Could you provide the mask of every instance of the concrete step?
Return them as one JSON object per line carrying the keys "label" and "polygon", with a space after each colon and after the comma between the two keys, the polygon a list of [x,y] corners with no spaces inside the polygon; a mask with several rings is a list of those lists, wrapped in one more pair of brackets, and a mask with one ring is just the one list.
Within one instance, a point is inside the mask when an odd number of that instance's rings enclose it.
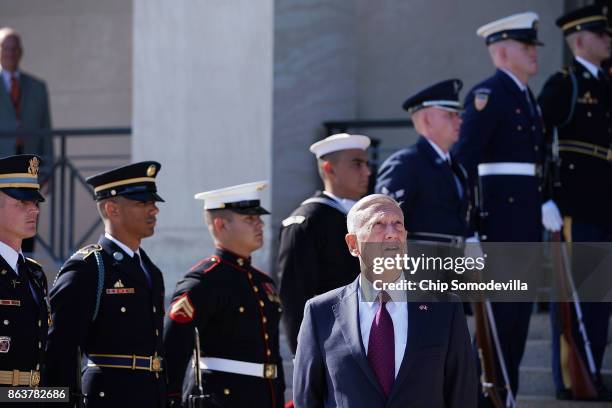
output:
{"label": "concrete step", "polygon": [[[531,340],[550,340],[551,336],[551,327],[549,313],[534,313],[531,317],[529,326],[528,339]],[[468,326],[471,334],[474,335],[474,319],[472,316],[468,316]],[[612,340],[612,317],[609,325],[608,338]]]}
{"label": "concrete step", "polygon": [[[523,358],[523,364],[528,366],[541,367],[550,367],[552,363],[552,346],[550,340],[528,340]],[[602,367],[612,369],[612,345],[609,345],[606,350]]]}
{"label": "concrete step", "polygon": [[610,407],[612,404],[609,402],[596,402],[562,401],[557,400],[553,397],[545,396],[519,396],[517,400],[517,407],[520,408],[597,408]]}
{"label": "concrete step", "polygon": [[[533,396],[544,396],[553,397],[555,393],[552,376],[552,371],[550,367],[541,367],[525,365],[522,365],[520,369],[520,376],[519,389],[520,395]],[[612,370],[608,369],[602,369],[602,378],[605,385],[610,389],[612,388]]]}

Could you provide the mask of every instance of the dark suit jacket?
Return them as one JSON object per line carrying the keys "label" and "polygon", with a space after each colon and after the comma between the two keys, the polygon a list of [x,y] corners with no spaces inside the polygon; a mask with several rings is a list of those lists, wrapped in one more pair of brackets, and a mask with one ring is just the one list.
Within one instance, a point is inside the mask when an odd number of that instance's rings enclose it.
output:
{"label": "dark suit jacket", "polygon": [[386,400],[367,359],[361,339],[358,314],[358,279],[352,283],[314,298],[306,304],[303,321],[300,332],[295,362],[293,384],[295,408],[325,407],[368,408],[386,407],[461,408],[477,407],[477,381],[475,364],[470,344],[470,339],[461,303],[455,302],[408,303],[408,338],[404,357],[390,395]]}
{"label": "dark suit jacket", "polygon": [[[4,82],[0,77],[0,130],[5,131],[51,129],[49,98],[45,82],[21,71],[19,77],[21,96],[21,119],[18,124],[14,107],[10,99],[10,90],[6,89]],[[37,154],[43,158],[43,164],[40,172],[47,175],[53,163],[53,144],[50,136],[37,136],[24,138],[24,153]],[[15,154],[16,139],[2,137],[0,141],[0,158]]]}

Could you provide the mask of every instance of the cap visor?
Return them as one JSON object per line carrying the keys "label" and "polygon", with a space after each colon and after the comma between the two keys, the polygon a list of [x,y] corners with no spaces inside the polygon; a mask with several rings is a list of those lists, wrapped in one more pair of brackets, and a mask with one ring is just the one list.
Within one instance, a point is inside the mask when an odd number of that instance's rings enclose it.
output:
{"label": "cap visor", "polygon": [[17,200],[28,201],[44,202],[45,200],[44,196],[40,192],[38,189],[28,188],[6,188],[0,190],[2,191],[11,197]]}
{"label": "cap visor", "polygon": [[258,207],[255,207],[239,209],[232,208],[230,210],[239,214],[246,215],[266,215],[271,213],[267,211],[267,210],[260,206],[256,206]]}
{"label": "cap visor", "polygon": [[138,193],[126,194],[120,195],[128,199],[136,201],[145,202],[155,201],[156,202],[165,202],[165,200],[159,196],[156,192],[142,192]]}

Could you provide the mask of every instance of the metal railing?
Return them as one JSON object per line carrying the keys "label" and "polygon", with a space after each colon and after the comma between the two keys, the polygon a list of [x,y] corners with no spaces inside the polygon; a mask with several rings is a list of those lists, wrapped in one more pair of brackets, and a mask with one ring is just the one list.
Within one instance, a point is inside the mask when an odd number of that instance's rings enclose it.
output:
{"label": "metal railing", "polygon": [[[76,218],[77,201],[76,192],[78,185],[93,196],[93,189],[85,182],[84,172],[102,171],[109,168],[108,161],[121,161],[128,162],[131,156],[127,154],[84,154],[74,154],[68,155],[68,141],[76,138],[83,139],[91,139],[105,137],[130,137],[132,132],[131,127],[110,127],[108,128],[82,128],[21,131],[0,131],[0,139],[7,138],[50,137],[54,139],[54,145],[59,147],[55,153],[54,162],[49,172],[40,179],[41,189],[46,192],[49,203],[49,225],[47,234],[40,232],[36,237],[36,241],[57,264],[61,263],[77,249],[81,247],[101,224],[101,220],[96,214],[95,219],[86,227],[84,232],[77,237]],[[80,160],[84,160],[100,164],[80,166],[75,163]]]}
{"label": "metal railing", "polygon": [[[327,121],[323,123],[327,135],[350,132],[348,130],[367,129],[385,129],[412,128],[413,124],[411,120],[403,119],[372,119],[370,120],[341,120]],[[381,142],[381,139],[370,136],[371,142],[369,150],[370,162],[370,166],[372,173],[370,177],[368,192],[371,193],[374,191],[376,175],[379,166]]]}

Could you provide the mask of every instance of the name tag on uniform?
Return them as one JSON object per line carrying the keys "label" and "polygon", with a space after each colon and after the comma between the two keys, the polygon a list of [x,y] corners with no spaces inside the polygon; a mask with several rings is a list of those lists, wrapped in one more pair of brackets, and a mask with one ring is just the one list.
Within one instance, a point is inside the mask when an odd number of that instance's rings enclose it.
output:
{"label": "name tag on uniform", "polygon": [[133,294],[135,293],[135,289],[133,288],[113,288],[111,289],[106,289],[106,294]]}
{"label": "name tag on uniform", "polygon": [[17,306],[17,307],[21,306],[21,304],[20,300],[2,299],[0,299],[0,306]]}

